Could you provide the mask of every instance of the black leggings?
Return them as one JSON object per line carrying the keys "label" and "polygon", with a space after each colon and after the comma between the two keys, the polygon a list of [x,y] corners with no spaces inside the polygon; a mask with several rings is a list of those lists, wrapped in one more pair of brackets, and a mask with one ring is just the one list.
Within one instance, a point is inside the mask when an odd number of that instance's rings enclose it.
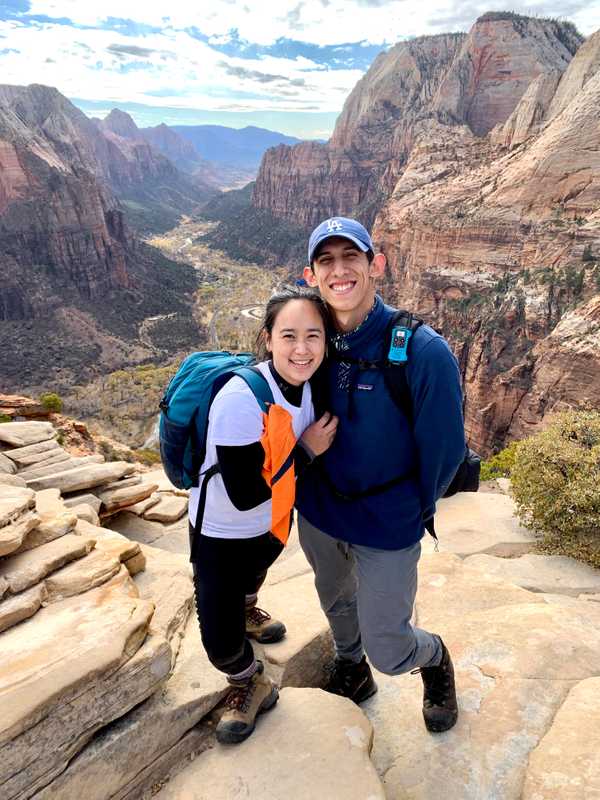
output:
{"label": "black leggings", "polygon": [[[230,675],[238,674],[251,667],[254,657],[252,647],[246,635],[245,618],[246,596],[257,593],[265,579],[268,569],[282,552],[283,545],[271,532],[248,539],[223,539],[196,534],[193,565],[196,608],[200,626],[202,641],[210,661],[217,669]],[[190,526],[190,537],[194,533]]]}

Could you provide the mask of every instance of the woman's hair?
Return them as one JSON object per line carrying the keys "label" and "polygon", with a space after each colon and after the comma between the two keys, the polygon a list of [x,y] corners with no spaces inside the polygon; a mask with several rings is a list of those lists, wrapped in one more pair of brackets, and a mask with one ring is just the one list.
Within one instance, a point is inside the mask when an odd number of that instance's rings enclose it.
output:
{"label": "woman's hair", "polygon": [[286,286],[273,294],[267,303],[261,326],[256,339],[256,350],[258,360],[264,360],[268,355],[266,344],[266,337],[271,335],[277,317],[279,313],[287,303],[293,300],[304,300],[313,303],[321,318],[326,334],[330,326],[330,318],[326,303],[316,291],[304,287],[294,286]]}

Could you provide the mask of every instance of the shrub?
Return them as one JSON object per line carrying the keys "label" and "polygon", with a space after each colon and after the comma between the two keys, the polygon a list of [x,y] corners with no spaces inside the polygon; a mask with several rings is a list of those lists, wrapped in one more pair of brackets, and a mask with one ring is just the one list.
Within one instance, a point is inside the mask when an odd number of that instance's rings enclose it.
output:
{"label": "shrub", "polygon": [[150,466],[161,463],[161,458],[159,453],[150,449],[140,449],[132,451],[135,460],[145,465]]}
{"label": "shrub", "polygon": [[480,479],[483,481],[490,480],[500,477],[510,477],[512,468],[514,464],[517,445],[517,442],[513,442],[501,451],[482,463]]}
{"label": "shrub", "polygon": [[569,411],[556,416],[547,429],[517,445],[514,462],[511,472],[512,491],[519,515],[524,524],[542,534],[541,549],[546,552],[572,556],[600,568],[600,411]]}
{"label": "shrub", "polygon": [[58,394],[51,392],[47,392],[39,396],[39,401],[46,410],[52,412],[61,413],[63,406],[63,402]]}
{"label": "shrub", "polygon": [[2,413],[0,413],[0,423],[4,423],[13,421],[13,418],[9,415]]}

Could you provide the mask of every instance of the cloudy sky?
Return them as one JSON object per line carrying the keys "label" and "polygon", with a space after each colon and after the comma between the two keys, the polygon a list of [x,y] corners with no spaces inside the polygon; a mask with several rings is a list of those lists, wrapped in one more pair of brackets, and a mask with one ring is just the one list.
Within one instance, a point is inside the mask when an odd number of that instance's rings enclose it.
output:
{"label": "cloudy sky", "polygon": [[0,82],[15,84],[42,83],[56,87],[89,114],[103,117],[115,105],[129,111],[139,125],[219,123],[236,127],[252,124],[307,138],[327,138],[350,90],[380,51],[407,37],[468,29],[478,16],[489,10],[509,9],[532,15],[553,16],[572,21],[585,36],[600,28],[600,0],[540,0],[536,3],[441,0],[215,0],[160,0],[0,0]]}

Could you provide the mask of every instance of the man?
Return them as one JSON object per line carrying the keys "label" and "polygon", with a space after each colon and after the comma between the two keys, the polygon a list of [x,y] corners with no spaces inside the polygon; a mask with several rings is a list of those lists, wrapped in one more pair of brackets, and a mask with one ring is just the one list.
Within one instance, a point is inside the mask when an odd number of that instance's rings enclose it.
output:
{"label": "man", "polygon": [[436,732],[447,730],[457,722],[457,708],[453,667],[449,652],[439,636],[411,626],[424,524],[433,517],[436,500],[444,494],[465,454],[461,382],[457,363],[444,339],[424,324],[413,333],[405,372],[412,399],[412,421],[407,418],[389,393],[382,370],[372,363],[388,355],[389,323],[394,312],[375,293],[375,280],[384,273],[386,257],[375,253],[368,231],[355,220],[339,217],[323,221],[311,234],[304,277],[309,285],[318,288],[329,306],[336,330],[329,340],[329,365],[326,377],[331,412],[340,419],[334,444],[307,472],[297,488],[300,543],[315,573],[315,584],[334,636],[337,657],[326,689],[360,703],[377,690],[365,653],[377,669],[392,676],[418,669],[424,684],[423,714],[427,729]]}

